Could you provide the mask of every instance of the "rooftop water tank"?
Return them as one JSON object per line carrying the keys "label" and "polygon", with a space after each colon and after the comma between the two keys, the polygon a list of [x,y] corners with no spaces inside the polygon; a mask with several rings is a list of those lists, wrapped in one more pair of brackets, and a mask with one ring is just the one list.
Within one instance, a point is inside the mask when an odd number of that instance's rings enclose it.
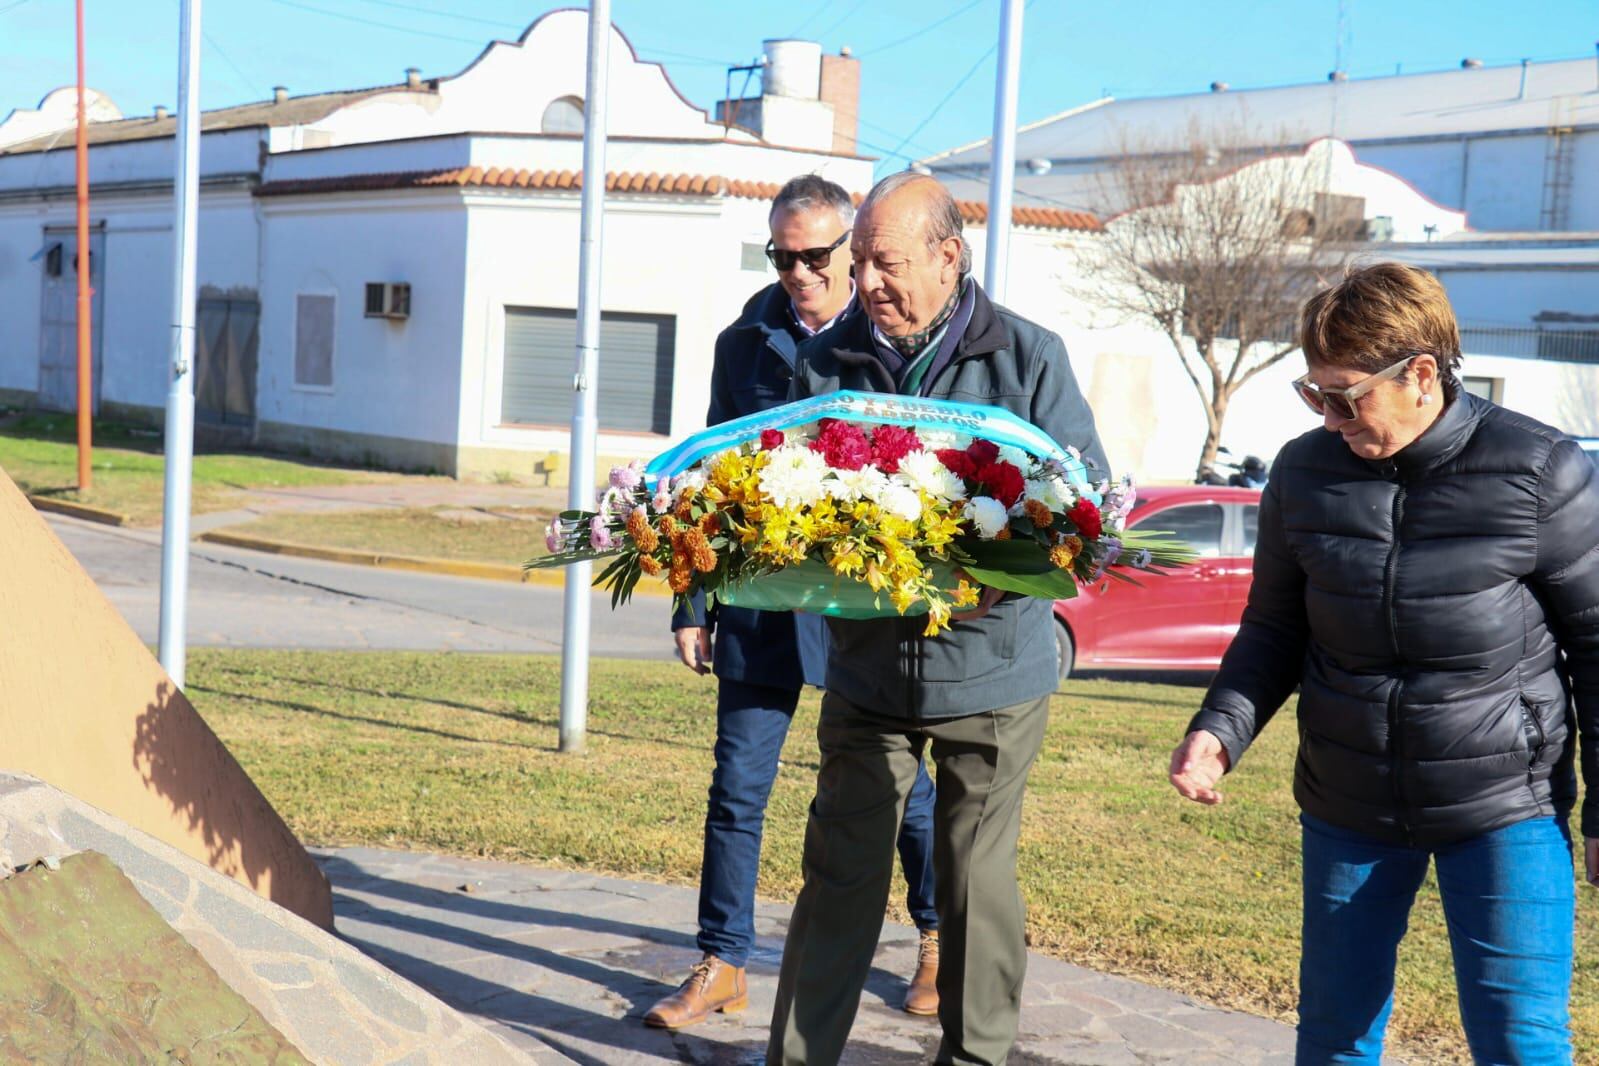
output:
{"label": "rooftop water tank", "polygon": [[793,39],[774,39],[763,41],[764,63],[762,74],[762,94],[814,100],[818,99],[821,73],[821,46],[817,42]]}

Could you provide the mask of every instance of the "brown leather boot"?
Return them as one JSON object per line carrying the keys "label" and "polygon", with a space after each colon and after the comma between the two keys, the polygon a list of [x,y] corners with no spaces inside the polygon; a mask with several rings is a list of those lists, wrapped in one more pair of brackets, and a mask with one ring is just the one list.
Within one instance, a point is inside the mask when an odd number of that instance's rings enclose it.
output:
{"label": "brown leather boot", "polygon": [[936,985],[939,956],[939,939],[937,930],[921,930],[917,965],[906,996],[903,1009],[908,1013],[920,1016],[933,1016],[937,1014],[940,1000]]}
{"label": "brown leather boot", "polygon": [[704,1020],[713,1012],[736,1013],[745,1009],[749,1003],[745,969],[729,965],[715,955],[707,954],[692,970],[688,977],[675,992],[658,1001],[644,1017],[645,1025],[658,1028],[677,1029],[696,1024]]}

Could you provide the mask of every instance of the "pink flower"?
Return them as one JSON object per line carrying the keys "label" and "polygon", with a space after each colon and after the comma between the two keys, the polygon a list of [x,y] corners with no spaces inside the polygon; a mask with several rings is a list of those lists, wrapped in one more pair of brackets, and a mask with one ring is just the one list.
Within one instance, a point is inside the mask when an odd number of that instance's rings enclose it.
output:
{"label": "pink flower", "polygon": [[630,492],[640,486],[643,480],[643,467],[640,462],[636,461],[625,466],[612,468],[609,477],[609,482],[611,486],[617,489]]}
{"label": "pink flower", "polygon": [[671,510],[673,506],[673,496],[671,492],[668,478],[662,477],[657,483],[654,495],[651,501],[651,505],[656,514],[663,514]]}
{"label": "pink flower", "polygon": [[617,546],[616,538],[612,534],[603,516],[595,516],[590,523],[590,546],[597,551],[604,551],[609,550]]}
{"label": "pink flower", "polygon": [[564,548],[564,538],[556,522],[552,522],[547,528],[545,540],[547,551],[551,554],[558,554]]}
{"label": "pink flower", "polygon": [[782,431],[774,429],[762,430],[760,437],[760,448],[764,451],[770,451],[782,446],[785,441],[785,437]]}

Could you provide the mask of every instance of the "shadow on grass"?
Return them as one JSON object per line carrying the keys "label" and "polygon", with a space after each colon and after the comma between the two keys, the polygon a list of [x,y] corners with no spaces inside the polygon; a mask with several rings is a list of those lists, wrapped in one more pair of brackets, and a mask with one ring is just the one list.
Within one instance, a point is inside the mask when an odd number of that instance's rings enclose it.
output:
{"label": "shadow on grass", "polygon": [[533,750],[554,751],[553,745],[540,745],[471,736],[431,727],[397,722],[363,715],[344,713],[294,701],[277,699],[248,693],[230,691],[191,683],[188,690],[223,698],[253,702],[293,711],[337,720],[362,723],[388,729],[392,729],[471,743]]}
{"label": "shadow on grass", "polygon": [[[301,676],[273,675],[273,680],[284,683],[332,690],[381,699],[396,699],[450,708],[535,727],[554,728],[558,723],[554,717],[537,718],[520,712],[499,710],[457,700],[405,691],[372,689]],[[713,737],[702,742],[620,732],[597,727],[591,722],[585,729],[588,734],[618,741],[653,744],[699,752],[709,752],[715,742]],[[210,689],[195,684],[194,689],[224,696],[278,704],[293,709],[338,716],[337,713],[287,701],[276,701],[270,698]],[[216,672],[239,678],[254,678],[258,673],[225,667],[215,667]],[[785,760],[786,765],[815,770],[820,768],[817,764]],[[395,723],[385,723],[400,728],[408,728]],[[485,743],[513,743],[497,741],[481,741]],[[362,721],[371,719],[350,716]],[[428,727],[414,727],[422,731]],[[455,734],[440,733],[447,737]]]}

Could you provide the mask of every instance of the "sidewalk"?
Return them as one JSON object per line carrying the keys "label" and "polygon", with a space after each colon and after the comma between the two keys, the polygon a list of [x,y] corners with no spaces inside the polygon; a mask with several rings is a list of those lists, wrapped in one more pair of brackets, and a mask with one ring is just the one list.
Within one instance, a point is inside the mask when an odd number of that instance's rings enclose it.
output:
{"label": "sidewalk", "polygon": [[[378,961],[483,1021],[541,1063],[618,1064],[684,1063],[742,1066],[762,1062],[789,908],[762,903],[757,910],[758,945],[750,966],[750,1009],[677,1033],[648,1029],[639,1020],[653,1002],[674,987],[700,955],[693,944],[697,891],[513,864],[361,848],[314,851],[333,886],[338,933]],[[1289,1026],[1211,1007],[1174,993],[1033,954],[1025,987],[1021,1035],[1010,1062],[1019,1066],[1048,1063],[1108,1066],[1179,1062],[1187,1066],[1261,1066],[1293,1062],[1293,1034]],[[939,1025],[898,1011],[915,957],[914,929],[887,926],[843,1062],[860,1065],[928,1063],[938,1044]]]}

